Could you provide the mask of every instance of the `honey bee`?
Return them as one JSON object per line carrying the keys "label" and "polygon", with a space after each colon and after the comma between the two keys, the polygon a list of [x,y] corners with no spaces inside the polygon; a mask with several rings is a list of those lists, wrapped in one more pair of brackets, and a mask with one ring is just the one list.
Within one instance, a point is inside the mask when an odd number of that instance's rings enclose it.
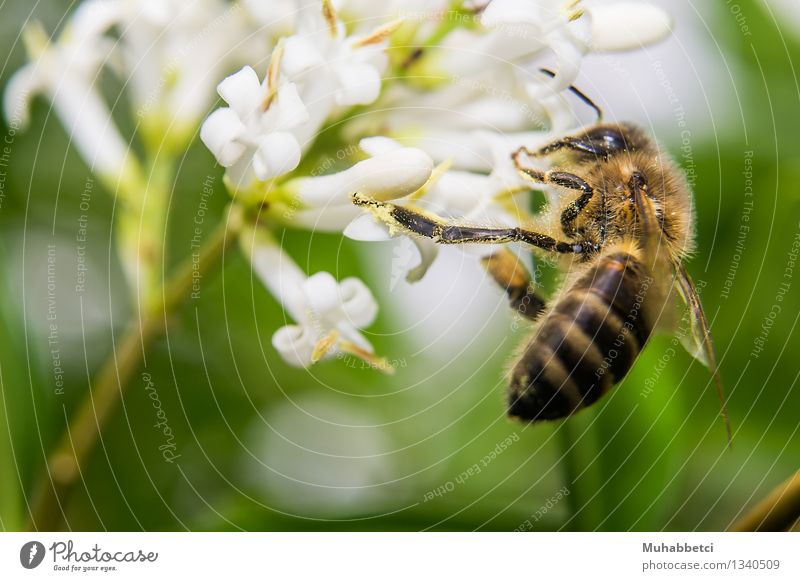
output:
{"label": "honey bee", "polygon": [[[598,123],[532,151],[523,147],[511,155],[522,176],[535,183],[553,186],[560,199],[533,228],[498,228],[453,224],[420,208],[377,201],[357,193],[353,202],[368,209],[394,231],[428,238],[440,244],[519,242],[548,253],[562,256],[570,267],[561,289],[548,305],[539,294],[528,273],[512,252],[504,249],[482,260],[491,276],[507,291],[512,306],[537,323],[534,334],[522,344],[511,368],[507,403],[509,415],[527,422],[562,419],[595,402],[625,377],[656,328],[675,323],[668,313],[676,295],[686,304],[689,324],[682,340],[691,354],[710,368],[719,394],[729,441],[731,436],[720,383],[715,352],[706,317],[696,289],[682,262],[693,250],[694,224],[691,192],[680,170],[644,131],[630,123],[602,123],[598,108],[576,89],[572,90],[598,110]],[[524,165],[524,157],[549,159],[551,169],[545,171]]]}

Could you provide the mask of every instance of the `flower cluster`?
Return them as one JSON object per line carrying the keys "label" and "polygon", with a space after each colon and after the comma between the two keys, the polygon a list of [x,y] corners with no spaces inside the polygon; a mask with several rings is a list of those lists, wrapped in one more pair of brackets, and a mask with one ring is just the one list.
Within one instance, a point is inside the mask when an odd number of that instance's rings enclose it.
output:
{"label": "flower cluster", "polygon": [[[534,147],[579,124],[566,93],[578,74],[584,56],[590,52],[634,49],[667,36],[671,20],[660,10],[643,2],[611,1],[588,10],[577,0],[528,0],[372,2],[361,0],[192,0],[84,0],[57,41],[50,42],[39,28],[28,29],[30,63],[15,75],[6,91],[6,115],[22,117],[33,92],[43,92],[52,102],[88,165],[117,185],[142,171],[116,127],[98,89],[97,74],[104,66],[126,77],[147,146],[181,149],[196,131],[222,168],[233,202],[258,215],[241,236],[241,245],[257,276],[295,322],[274,332],[273,345],[287,363],[303,367],[342,351],[379,363],[361,330],[374,320],[377,306],[367,287],[355,278],[338,282],[325,271],[307,277],[276,244],[265,223],[338,232],[357,240],[384,240],[394,235],[350,203],[353,193],[417,206],[458,221],[517,225],[526,219],[528,189],[511,162],[510,152],[523,145]],[[419,256],[407,279],[419,280],[438,253],[432,243],[414,239]],[[225,103],[201,120],[214,100],[213,85]]]}

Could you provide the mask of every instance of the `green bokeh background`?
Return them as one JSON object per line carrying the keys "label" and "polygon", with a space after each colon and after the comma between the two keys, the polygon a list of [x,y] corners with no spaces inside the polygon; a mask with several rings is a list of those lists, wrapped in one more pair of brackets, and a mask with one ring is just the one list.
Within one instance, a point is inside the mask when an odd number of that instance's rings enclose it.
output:
{"label": "green bokeh background", "polygon": [[[146,364],[177,439],[181,457],[175,465],[162,461],[151,402],[137,377],[65,509],[73,530],[514,530],[529,520],[535,530],[721,530],[800,466],[798,324],[800,313],[800,269],[796,273],[760,356],[751,353],[782,284],[792,242],[800,232],[800,94],[793,64],[800,56],[800,39],[780,31],[758,1],[740,0],[753,36],[743,36],[725,5],[708,9],[714,36],[733,68],[743,119],[736,113],[718,134],[693,134],[699,249],[688,269],[705,284],[703,299],[713,327],[735,435],[734,447],[728,450],[708,372],[679,348],[670,356],[671,337],[659,337],[650,344],[626,380],[604,402],[564,423],[527,429],[502,416],[503,368],[522,331],[474,344],[455,362],[434,361],[394,330],[390,295],[378,296],[383,311],[370,336],[380,353],[406,361],[393,377],[331,361],[307,371],[289,368],[273,353],[268,337],[286,318],[273,299],[253,281],[246,261],[234,250],[226,254],[224,272],[206,276],[201,297],[187,302],[147,353]],[[29,130],[15,135],[0,208],[0,355],[0,530],[24,528],[30,495],[48,452],[65,428],[65,419],[87,391],[87,373],[102,364],[130,314],[111,235],[112,200],[95,181],[89,214],[90,292],[82,308],[97,321],[83,340],[78,296],[59,296],[60,336],[65,377],[64,396],[56,396],[45,331],[47,244],[57,244],[59,277],[68,288],[74,276],[78,200],[91,176],[44,100],[36,99]],[[313,508],[298,512],[257,482],[264,472],[248,453],[261,428],[266,438],[271,430],[260,418],[323,393],[320,401],[363,411],[390,442],[391,480],[356,502],[309,487],[301,493]],[[211,174],[217,184],[206,223],[218,223],[227,199],[212,157],[196,140],[182,161],[171,200],[167,263],[185,258],[202,182]],[[330,270],[340,279],[355,274],[374,284],[376,259],[367,258],[358,244],[335,235],[289,231],[282,234],[285,247],[307,271]],[[7,55],[0,76],[0,88],[25,59],[17,35],[30,6],[18,1],[0,9],[0,54]],[[753,150],[754,208],[730,295],[722,296],[738,238],[744,204],[744,151]],[[457,478],[512,434],[519,438],[478,473],[426,502],[426,495]],[[34,12],[52,31],[68,7],[68,2],[41,2]],[[352,460],[320,457],[320,469],[349,471]],[[571,491],[564,499],[548,503],[564,485]],[[642,390],[660,369],[651,394]],[[676,153],[681,143],[665,142]],[[10,133],[0,120],[0,136]]]}

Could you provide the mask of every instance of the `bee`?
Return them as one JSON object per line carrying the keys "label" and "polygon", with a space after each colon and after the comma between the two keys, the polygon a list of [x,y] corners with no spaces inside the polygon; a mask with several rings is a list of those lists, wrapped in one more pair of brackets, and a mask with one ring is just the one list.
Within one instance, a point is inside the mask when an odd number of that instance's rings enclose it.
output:
{"label": "bee", "polygon": [[[418,207],[377,201],[356,192],[353,202],[368,209],[394,231],[428,238],[440,244],[484,243],[493,244],[516,242],[566,259],[569,270],[561,289],[548,304],[539,294],[526,269],[507,248],[482,259],[489,273],[507,292],[512,306],[537,323],[533,335],[522,344],[510,369],[510,384],[507,397],[508,415],[529,422],[562,419],[597,401],[626,376],[656,328],[675,323],[669,315],[671,302],[678,296],[686,304],[689,323],[680,338],[691,354],[710,368],[718,392],[729,441],[731,436],[712,339],[699,295],[683,263],[693,250],[694,220],[691,191],[677,166],[644,131],[631,123],[603,123],[600,110],[584,95],[572,87],[573,92],[593,106],[598,113],[597,123],[532,151],[524,147],[511,154],[520,174],[534,183],[552,186],[558,200],[534,227],[496,228],[451,223]],[[550,169],[545,171],[525,164],[525,157],[548,159]]]}

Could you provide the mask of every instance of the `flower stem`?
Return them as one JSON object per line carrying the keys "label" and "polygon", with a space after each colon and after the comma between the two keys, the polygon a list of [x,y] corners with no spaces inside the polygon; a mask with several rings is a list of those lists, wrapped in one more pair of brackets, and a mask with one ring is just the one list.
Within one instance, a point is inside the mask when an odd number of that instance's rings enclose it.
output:
{"label": "flower stem", "polygon": [[126,183],[122,198],[123,202],[118,212],[118,222],[115,227],[120,258],[126,275],[134,309],[138,310],[140,306],[150,304],[161,285],[161,260],[163,256],[163,239],[165,234],[167,203],[169,199],[174,165],[171,159],[164,154],[149,161],[146,165],[146,171],[138,180]]}
{"label": "flower stem", "polygon": [[201,249],[199,259],[187,259],[161,289],[158,297],[127,330],[99,371],[79,408],[70,421],[56,448],[49,456],[45,472],[40,477],[30,507],[29,530],[55,530],[65,518],[65,502],[82,471],[86,469],[101,432],[108,423],[132,378],[141,365],[143,356],[149,345],[166,329],[167,319],[182,303],[190,293],[193,280],[199,270],[201,274],[220,261],[225,249],[238,240],[237,232],[241,227],[241,210],[236,206],[232,206],[225,222],[212,233]]}
{"label": "flower stem", "polygon": [[602,484],[601,469],[598,462],[598,454],[595,436],[597,431],[592,425],[592,416],[585,414],[573,416],[557,429],[566,479],[566,483],[570,490],[568,498],[572,514],[566,525],[568,529],[584,531],[595,531],[603,519],[603,507],[602,496],[598,494]]}
{"label": "flower stem", "polygon": [[800,471],[798,471],[771,491],[767,496],[731,527],[732,531],[744,532],[749,531],[783,531],[789,529],[800,517]]}

